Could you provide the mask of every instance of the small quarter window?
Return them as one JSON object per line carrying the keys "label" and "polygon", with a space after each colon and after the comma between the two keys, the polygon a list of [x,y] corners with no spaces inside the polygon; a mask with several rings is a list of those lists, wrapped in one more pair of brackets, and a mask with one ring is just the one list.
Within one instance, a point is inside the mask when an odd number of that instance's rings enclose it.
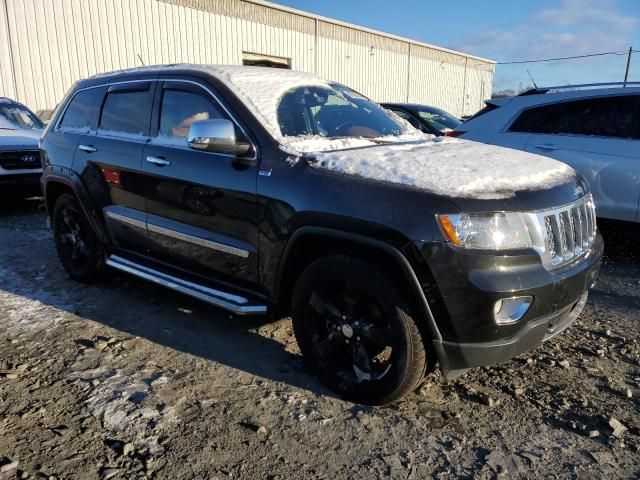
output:
{"label": "small quarter window", "polygon": [[123,133],[137,135],[146,135],[149,128],[151,108],[151,96],[148,90],[122,91],[116,90],[107,94],[102,111],[99,128],[103,132]]}
{"label": "small quarter window", "polygon": [[59,127],[69,130],[74,129],[88,130],[94,123],[104,96],[105,88],[91,88],[79,92],[73,97],[65,112]]}

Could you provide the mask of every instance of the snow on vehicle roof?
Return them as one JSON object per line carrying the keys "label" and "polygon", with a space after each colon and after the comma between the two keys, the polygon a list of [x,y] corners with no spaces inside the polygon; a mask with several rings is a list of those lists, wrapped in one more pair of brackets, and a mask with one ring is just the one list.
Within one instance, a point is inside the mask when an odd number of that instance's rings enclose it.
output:
{"label": "snow on vehicle roof", "polygon": [[[250,110],[287,152],[298,154],[316,152],[312,166],[371,179],[405,185],[452,197],[503,198],[514,196],[516,191],[529,190],[541,190],[565,183],[574,177],[575,173],[569,166],[551,159],[524,152],[457,139],[438,139],[403,124],[403,135],[383,137],[376,139],[354,137],[335,139],[318,136],[286,137],[282,135],[277,116],[278,106],[285,93],[293,88],[304,86],[318,86],[331,87],[329,82],[309,73],[275,68],[222,65],[183,65],[144,67],[114,73],[145,73],[178,69],[198,71],[208,73],[227,85]],[[377,145],[381,142],[389,142],[383,145]]]}
{"label": "snow on vehicle roof", "polygon": [[330,83],[313,74],[293,70],[251,66],[224,65],[176,64],[141,67],[97,75],[91,78],[99,78],[112,75],[138,73],[152,73],[169,69],[193,70],[210,74],[228,86],[247,106],[270,133],[273,137],[280,141],[284,138],[280,130],[277,113],[279,103],[286,92],[292,88],[303,86],[320,86],[329,87]]}
{"label": "snow on vehicle roof", "polygon": [[573,169],[565,164],[545,157],[502,147],[463,140],[440,137],[432,141],[408,144],[382,145],[366,148],[321,153],[315,154],[311,165],[316,168],[382,181],[414,187],[450,197],[493,199],[513,197],[517,191],[546,189],[566,183],[575,177]]}

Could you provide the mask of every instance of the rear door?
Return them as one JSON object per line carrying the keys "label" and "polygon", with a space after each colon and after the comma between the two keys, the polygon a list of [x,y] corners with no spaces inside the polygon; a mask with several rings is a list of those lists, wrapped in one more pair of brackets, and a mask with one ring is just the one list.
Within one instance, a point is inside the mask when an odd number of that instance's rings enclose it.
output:
{"label": "rear door", "polygon": [[[216,118],[231,119],[236,125],[236,137],[243,140],[243,130],[208,84],[184,80],[167,80],[158,84],[154,112],[151,140],[144,150],[142,167],[145,186],[148,234],[154,257],[163,259],[180,268],[205,275],[219,277],[223,280],[244,281],[252,283],[257,281],[257,250],[258,244],[256,191],[257,165],[255,149],[251,149],[246,159],[238,159],[233,155],[192,150],[187,145],[187,135],[191,124],[196,121]],[[251,143],[245,136],[244,141]]]}
{"label": "rear door", "polygon": [[521,127],[527,123],[527,115],[536,120],[527,127],[531,134],[526,146],[527,151],[551,157],[569,164],[588,179],[594,195],[598,216],[605,218],[632,221],[636,219],[640,194],[640,140],[638,136],[637,116],[639,95],[620,95],[577,100],[555,105],[535,108],[524,112],[510,129]]}
{"label": "rear door", "polygon": [[155,81],[131,81],[111,85],[105,88],[105,93],[95,129],[80,139],[74,163],[74,170],[81,173],[84,183],[90,191],[92,198],[102,209],[114,244],[120,248],[138,253],[145,253],[146,244],[146,212],[141,177],[141,166],[143,150],[149,139],[149,130]]}

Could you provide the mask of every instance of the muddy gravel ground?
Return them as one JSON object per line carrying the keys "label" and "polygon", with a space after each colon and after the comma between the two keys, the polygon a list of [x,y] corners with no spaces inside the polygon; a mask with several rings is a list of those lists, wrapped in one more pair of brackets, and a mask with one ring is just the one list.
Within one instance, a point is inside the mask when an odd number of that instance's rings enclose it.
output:
{"label": "muddy gravel ground", "polygon": [[612,227],[606,233],[612,247],[597,285],[580,320],[559,338],[504,365],[474,370],[449,384],[435,373],[420,390],[399,404],[381,409],[341,401],[304,370],[288,319],[273,322],[235,318],[202,303],[115,272],[104,283],[90,287],[68,280],[58,261],[39,201],[28,201],[0,209],[0,478],[199,479],[232,478],[260,479],[493,478],[636,478],[640,475],[640,259],[628,253],[640,250],[638,231]]}

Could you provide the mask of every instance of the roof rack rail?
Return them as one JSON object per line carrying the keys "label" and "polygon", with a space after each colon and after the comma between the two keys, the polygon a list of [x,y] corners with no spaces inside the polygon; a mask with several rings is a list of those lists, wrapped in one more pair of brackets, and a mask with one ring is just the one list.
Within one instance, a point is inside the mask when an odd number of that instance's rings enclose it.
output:
{"label": "roof rack rail", "polygon": [[609,87],[620,86],[624,87],[629,86],[640,86],[640,81],[628,81],[626,82],[622,81],[620,82],[612,82],[598,83],[582,84],[551,86],[533,88],[519,94],[518,96],[522,96],[539,94],[543,94],[552,91],[576,89],[583,89],[603,87]]}

